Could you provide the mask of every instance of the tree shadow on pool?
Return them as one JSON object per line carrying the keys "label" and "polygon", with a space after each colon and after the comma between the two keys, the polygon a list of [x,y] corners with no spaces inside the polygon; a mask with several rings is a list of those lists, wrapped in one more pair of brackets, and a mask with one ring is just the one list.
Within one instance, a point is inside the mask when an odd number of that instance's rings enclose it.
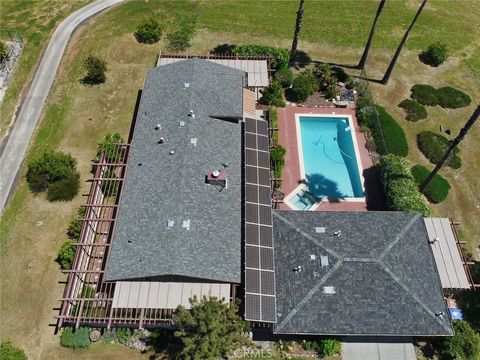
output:
{"label": "tree shadow on pool", "polygon": [[318,198],[326,198],[330,202],[339,202],[345,198],[345,195],[339,191],[337,183],[327,178],[320,174],[313,174],[309,175],[306,175],[306,179],[301,180],[298,182],[307,185],[308,191]]}

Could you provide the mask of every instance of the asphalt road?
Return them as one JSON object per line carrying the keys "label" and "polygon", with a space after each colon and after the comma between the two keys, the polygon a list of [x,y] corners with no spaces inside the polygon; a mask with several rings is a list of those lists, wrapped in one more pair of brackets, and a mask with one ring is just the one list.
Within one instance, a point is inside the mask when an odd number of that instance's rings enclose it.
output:
{"label": "asphalt road", "polygon": [[21,107],[0,159],[0,210],[2,212],[16,184],[16,178],[30,142],[53,82],[64,51],[71,36],[81,23],[107,8],[125,0],[98,0],[78,10],[66,18],[57,28],[54,33],[39,65],[28,93]]}

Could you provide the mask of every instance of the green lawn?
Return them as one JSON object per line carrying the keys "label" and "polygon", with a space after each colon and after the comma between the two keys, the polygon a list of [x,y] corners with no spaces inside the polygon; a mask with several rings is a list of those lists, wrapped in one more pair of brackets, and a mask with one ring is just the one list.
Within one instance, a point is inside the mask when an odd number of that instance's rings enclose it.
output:
{"label": "green lawn", "polygon": [[[76,33],[68,47],[37,131],[28,153],[29,158],[45,149],[57,149],[70,152],[77,158],[83,181],[89,177],[90,161],[94,156],[97,143],[107,131],[128,134],[138,89],[142,88],[146,70],[154,65],[159,51],[165,51],[165,41],[152,45],[137,44],[132,34],[137,24],[145,17],[154,15],[164,23],[167,31],[173,27],[177,16],[190,11],[200,11],[199,30],[188,52],[202,54],[220,44],[255,42],[290,47],[295,15],[296,1],[184,1],[134,0],[118,6],[94,19]],[[108,345],[77,353],[59,348],[57,338],[48,326],[53,320],[63,288],[58,282],[65,279],[54,260],[57,251],[66,238],[65,231],[79,205],[86,200],[80,195],[70,203],[49,203],[41,196],[32,196],[22,178],[13,198],[1,219],[1,258],[0,270],[3,278],[0,311],[3,337],[10,337],[15,344],[24,348],[32,359],[61,359],[69,357],[100,358],[108,352],[112,358],[127,358],[124,348]],[[406,133],[410,149],[409,158],[418,164],[428,164],[416,148],[415,137],[420,130],[438,131],[439,123],[456,133],[470,114],[473,106],[455,110],[428,107],[429,117],[416,123],[407,122],[397,104],[408,96],[410,87],[416,83],[429,83],[436,87],[448,85],[458,87],[475,99],[480,98],[478,63],[479,36],[475,37],[475,20],[480,17],[480,9],[475,1],[457,2],[435,1],[431,0],[411,37],[388,86],[372,85],[375,97],[399,122]],[[376,7],[376,2],[356,1],[307,1],[305,5],[305,21],[299,46],[314,59],[353,63],[358,62]],[[456,172],[448,168],[441,173],[453,185],[449,197],[441,204],[432,206],[436,215],[451,216],[463,223],[461,233],[472,249],[480,237],[480,226],[475,224],[476,204],[480,204],[480,184],[476,174],[480,173],[480,133],[475,128],[460,147],[464,166]],[[36,51],[30,50],[29,65],[21,71],[23,82],[18,79],[8,101],[2,105],[2,125],[5,115],[12,114],[21,86],[25,83],[52,28],[48,23],[67,6],[79,7],[78,2],[68,2],[63,7],[49,1],[45,11],[56,15],[32,16],[42,12],[41,2],[21,2],[18,10],[14,11],[16,2],[5,0],[2,4],[2,24],[30,31],[31,42],[39,38]],[[403,31],[414,14],[419,1],[387,1],[368,64],[369,73],[373,76],[381,76]],[[104,56],[108,64],[107,82],[99,86],[83,86],[79,80],[83,77],[82,61],[92,51]],[[418,51],[434,40],[448,40],[453,56],[439,68],[428,67],[418,62]],[[134,352],[128,352],[130,358],[149,358]],[[44,29],[31,19],[38,18],[44,21]],[[87,192],[89,184],[83,183],[82,192]],[[30,263],[35,264],[32,271],[26,265]]]}

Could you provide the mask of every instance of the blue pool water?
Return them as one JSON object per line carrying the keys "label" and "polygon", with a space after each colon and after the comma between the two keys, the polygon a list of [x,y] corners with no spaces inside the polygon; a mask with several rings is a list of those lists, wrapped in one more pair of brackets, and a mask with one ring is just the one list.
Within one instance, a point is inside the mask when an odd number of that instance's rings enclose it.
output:
{"label": "blue pool water", "polygon": [[306,181],[309,192],[318,198],[327,198],[331,200],[356,197],[364,197],[364,194],[355,153],[351,130],[348,123],[348,119],[337,117],[300,117],[301,144],[303,151],[303,159]]}

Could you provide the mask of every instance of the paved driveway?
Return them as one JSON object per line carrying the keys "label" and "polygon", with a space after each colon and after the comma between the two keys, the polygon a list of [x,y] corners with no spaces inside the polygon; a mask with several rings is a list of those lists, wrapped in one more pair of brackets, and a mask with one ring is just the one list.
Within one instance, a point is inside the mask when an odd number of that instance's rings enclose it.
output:
{"label": "paved driveway", "polygon": [[44,104],[53,82],[57,70],[67,44],[72,34],[81,23],[103,10],[125,0],[98,0],[78,10],[66,18],[57,28],[54,33],[39,65],[28,93],[21,107],[18,115],[3,152],[0,157],[0,212],[4,208],[15,184],[15,179],[19,170],[42,110]]}
{"label": "paved driveway", "polygon": [[342,348],[343,354],[343,360],[416,360],[415,350],[411,338],[402,339],[394,338],[363,337],[365,338],[357,338],[350,340],[344,340]]}

